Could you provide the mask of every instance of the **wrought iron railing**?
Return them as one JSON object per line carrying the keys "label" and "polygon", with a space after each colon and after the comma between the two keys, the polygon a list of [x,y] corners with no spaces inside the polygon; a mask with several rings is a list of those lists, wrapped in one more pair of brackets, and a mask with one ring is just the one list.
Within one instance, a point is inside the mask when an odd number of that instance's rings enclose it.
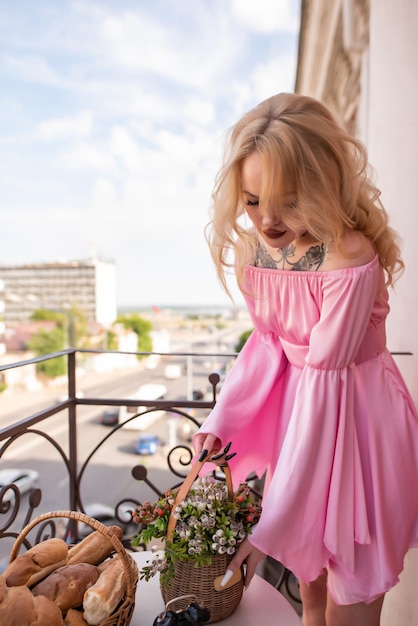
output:
{"label": "wrought iron railing", "polygon": [[[208,378],[212,391],[211,400],[171,400],[163,399],[155,400],[122,398],[80,397],[76,385],[76,359],[78,354],[99,353],[103,351],[69,349],[61,352],[1,366],[0,371],[36,364],[48,360],[66,357],[68,361],[67,374],[68,397],[49,406],[10,425],[0,429],[0,463],[7,458],[7,452],[14,446],[18,446],[23,435],[31,434],[47,440],[57,451],[68,475],[68,507],[72,510],[84,510],[81,495],[81,484],[87,467],[100,447],[122,427],[140,415],[157,411],[169,411],[170,415],[177,414],[198,428],[200,422],[187,411],[191,409],[211,409],[216,401],[217,385],[220,379],[219,373],[211,373]],[[120,407],[125,406],[130,407],[141,406],[141,413],[133,414],[126,420],[125,424],[117,424],[97,443],[85,459],[79,460],[77,440],[78,435],[77,409],[84,405]],[[22,502],[22,494],[15,484],[3,485],[0,491],[0,539],[5,536],[17,536],[17,531],[12,529],[19,513]],[[177,482],[181,482],[187,473],[187,465],[191,463],[192,454],[190,445],[182,444],[169,451],[167,457],[167,467]],[[68,451],[64,449],[48,431],[45,420],[65,410],[67,411]],[[157,486],[150,480],[146,467],[139,465],[132,467],[132,474],[135,479],[144,481],[158,494],[173,484]],[[28,508],[22,523],[27,524],[40,504],[42,497],[41,489],[36,488],[29,493]],[[122,500],[115,504],[115,516],[117,520],[120,507],[128,502]],[[77,539],[77,528],[71,527],[72,522],[66,532]],[[171,353],[170,357],[175,356],[188,357],[191,353]],[[184,467],[184,473],[179,472],[175,467],[179,465]],[[150,353],[134,353],[139,356],[148,357]],[[137,501],[130,501],[131,507],[136,505]],[[172,461],[174,454],[177,458],[177,464]]]}
{"label": "wrought iron railing", "polygon": [[[216,402],[220,377],[219,373],[213,372],[207,378],[210,390],[209,399],[194,400],[186,399],[162,399],[156,400],[83,396],[78,393],[76,376],[77,356],[89,354],[101,354],[105,351],[70,349],[57,353],[1,366],[0,371],[41,363],[47,360],[65,357],[67,361],[67,397],[0,429],[0,465],[7,461],[9,452],[20,445],[21,438],[29,434],[49,443],[53,447],[66,471],[68,482],[68,506],[70,510],[85,512],[82,494],[82,486],[86,476],[86,471],[94,462],[95,455],[130,421],[156,411],[161,412],[170,420],[175,415],[188,422],[197,430],[201,422],[190,412],[209,411]],[[42,488],[34,487],[24,499],[15,483],[0,487],[0,566],[5,564],[5,550],[1,548],[5,540],[14,541],[29,521],[44,511],[40,510],[43,496]],[[132,477],[156,495],[160,495],[168,488],[182,483],[188,473],[193,454],[190,441],[183,441],[166,450],[164,477],[159,475],[157,480],[146,462],[133,464],[131,471]],[[79,458],[79,432],[78,413],[81,406],[122,407],[135,407],[141,404],[141,412],[131,414],[127,421],[111,427],[95,444],[83,459]],[[61,536],[69,541],[78,541],[81,532],[78,523],[68,519],[64,528],[58,528],[53,518],[37,526],[37,536],[25,539],[26,548],[48,536]],[[131,513],[142,500],[138,489],[138,497],[121,494],[119,499],[114,504],[114,522],[128,528],[131,521]],[[65,422],[67,434],[67,446],[62,446],[49,431],[48,419],[64,411],[66,416],[60,419],[61,426]],[[152,353],[162,357],[176,357],[235,358],[236,354],[169,353]],[[288,587],[291,573],[277,563],[279,586]],[[262,483],[248,477],[255,490],[262,490]],[[130,537],[133,533],[131,524],[131,535],[126,535],[125,544],[130,547]],[[140,357],[149,357],[150,353],[133,353]],[[105,475],[100,482],[106,485]],[[21,511],[24,501],[27,509]]]}

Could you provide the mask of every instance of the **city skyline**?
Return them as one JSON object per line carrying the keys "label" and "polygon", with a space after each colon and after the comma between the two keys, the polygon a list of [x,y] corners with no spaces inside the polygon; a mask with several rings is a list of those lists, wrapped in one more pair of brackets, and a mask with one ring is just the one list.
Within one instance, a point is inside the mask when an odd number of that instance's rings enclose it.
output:
{"label": "city skyline", "polygon": [[[181,3],[168,0],[123,0],[119,3],[40,0],[36,3],[20,0],[13,4],[0,0],[0,99],[0,151],[2,194],[0,201],[2,240],[0,265],[80,260],[96,257],[116,263],[118,306],[231,304],[217,280],[204,236],[214,178],[220,165],[225,133],[241,114],[276,91],[293,91],[296,68],[300,3],[290,0],[185,0]],[[241,298],[233,287],[238,305]]]}

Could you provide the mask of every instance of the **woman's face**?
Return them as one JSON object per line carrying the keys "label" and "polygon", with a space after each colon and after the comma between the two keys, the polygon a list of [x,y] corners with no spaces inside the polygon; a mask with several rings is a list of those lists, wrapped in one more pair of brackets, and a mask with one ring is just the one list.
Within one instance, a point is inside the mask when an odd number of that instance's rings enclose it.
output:
{"label": "woman's face", "polygon": [[259,204],[259,199],[262,182],[262,162],[260,156],[257,152],[252,152],[243,162],[241,176],[241,180],[243,199],[246,211],[255,228],[266,244],[274,248],[282,248],[287,246],[297,238],[297,233],[289,228],[283,220],[285,214],[295,206],[296,202],[295,193],[284,188],[280,194],[281,200],[280,205],[272,207]]}

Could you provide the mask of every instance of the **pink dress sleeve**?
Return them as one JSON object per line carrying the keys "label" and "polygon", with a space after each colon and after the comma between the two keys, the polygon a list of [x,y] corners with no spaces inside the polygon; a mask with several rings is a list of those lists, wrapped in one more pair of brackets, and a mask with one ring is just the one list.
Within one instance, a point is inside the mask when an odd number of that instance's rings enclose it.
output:
{"label": "pink dress sleeve", "polygon": [[[215,406],[199,432],[216,434],[224,446],[230,441],[234,442],[231,451],[238,453],[231,463],[234,482],[236,486],[245,480],[251,472],[255,472],[261,477],[266,470],[271,474],[271,461],[277,454],[277,441],[280,424],[277,419],[265,426],[263,415],[274,413],[280,399],[283,380],[283,373],[288,362],[278,339],[269,333],[261,333],[255,330],[248,339],[228,374]],[[207,464],[206,471],[211,468]]]}

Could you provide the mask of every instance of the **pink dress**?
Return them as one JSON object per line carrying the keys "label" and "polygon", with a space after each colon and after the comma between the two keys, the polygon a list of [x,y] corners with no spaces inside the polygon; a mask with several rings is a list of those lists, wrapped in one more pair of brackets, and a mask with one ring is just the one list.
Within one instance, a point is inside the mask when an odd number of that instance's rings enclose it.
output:
{"label": "pink dress", "polygon": [[216,405],[200,431],[216,434],[224,445],[230,440],[237,455],[230,463],[235,483],[243,482],[253,470],[261,477],[266,471],[266,484],[262,516],[250,539],[253,545],[286,565],[297,577],[306,582],[313,581],[327,566],[329,590],[337,604],[370,602],[396,584],[408,548],[418,545],[418,421],[415,407],[392,357],[386,348],[385,321],[389,308],[382,269],[377,258],[361,267],[329,271],[290,271],[247,266],[246,279],[250,296],[245,296],[255,328],[228,376]]}

